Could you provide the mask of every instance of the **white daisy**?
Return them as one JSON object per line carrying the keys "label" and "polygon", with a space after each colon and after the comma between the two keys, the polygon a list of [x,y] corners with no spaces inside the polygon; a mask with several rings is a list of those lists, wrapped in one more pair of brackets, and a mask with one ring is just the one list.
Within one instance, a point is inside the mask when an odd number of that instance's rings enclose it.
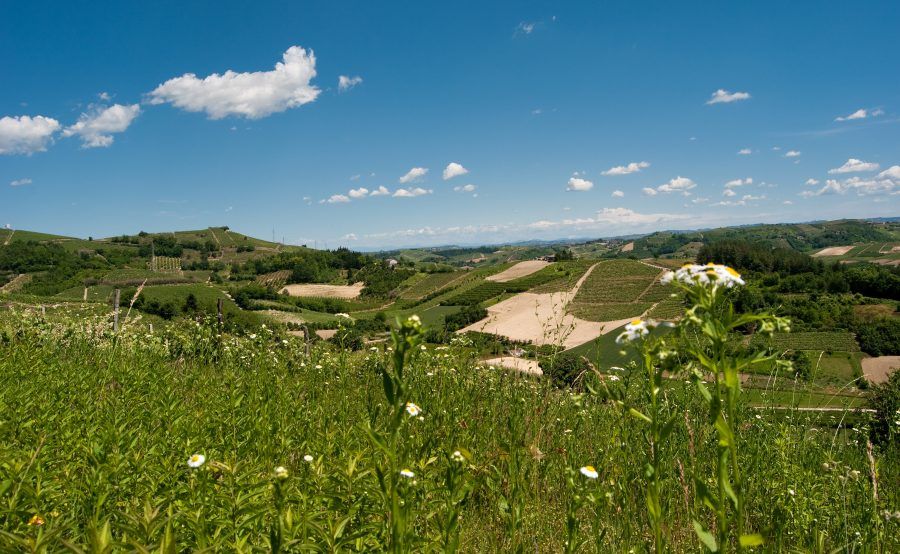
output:
{"label": "white daisy", "polygon": [[279,466],[275,468],[274,472],[275,476],[279,479],[285,479],[289,476],[289,472],[286,468],[282,466]]}
{"label": "white daisy", "polygon": [[580,473],[586,477],[590,479],[594,479],[598,478],[599,474],[593,466],[588,465],[580,468]]}
{"label": "white daisy", "polygon": [[408,402],[405,408],[408,414],[413,417],[417,416],[421,413],[421,409],[415,404],[411,402]]}
{"label": "white daisy", "polygon": [[408,469],[404,469],[399,472],[401,476],[411,479],[415,476],[414,472]]}
{"label": "white daisy", "polygon": [[202,454],[194,454],[189,458],[187,463],[189,467],[194,468],[198,468],[204,464],[206,460],[205,456]]}

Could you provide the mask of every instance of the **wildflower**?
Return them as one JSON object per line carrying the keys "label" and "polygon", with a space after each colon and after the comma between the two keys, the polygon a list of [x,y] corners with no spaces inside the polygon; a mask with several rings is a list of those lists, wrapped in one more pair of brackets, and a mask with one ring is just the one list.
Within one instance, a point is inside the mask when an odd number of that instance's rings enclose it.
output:
{"label": "wildflower", "polygon": [[405,409],[410,416],[414,417],[420,415],[421,409],[417,405],[411,402],[408,402]]}
{"label": "wildflower", "polygon": [[457,450],[452,453],[451,458],[452,460],[456,462],[461,463],[465,460],[463,456],[459,450]]}
{"label": "wildflower", "polygon": [[795,492],[793,489],[788,489],[788,493],[792,496],[795,496],[796,493]]}
{"label": "wildflower", "polygon": [[594,479],[598,478],[598,473],[593,466],[588,465],[580,468],[580,473],[586,477],[590,479]]}
{"label": "wildflower", "polygon": [[285,479],[289,476],[289,472],[286,468],[282,466],[279,466],[275,468],[274,473],[277,479]]}
{"label": "wildflower", "polygon": [[351,317],[349,314],[345,313],[336,313],[335,316],[341,318],[347,319],[351,319]]}
{"label": "wildflower", "polygon": [[415,475],[411,470],[407,469],[404,469],[399,472],[401,476],[402,476],[409,479],[413,478]]}
{"label": "wildflower", "polygon": [[194,454],[189,458],[187,463],[189,467],[194,468],[199,468],[205,463],[206,459],[203,454]]}
{"label": "wildflower", "polygon": [[420,345],[420,350],[422,351],[426,351],[427,349],[428,348],[424,345]]}
{"label": "wildflower", "polygon": [[621,378],[615,375],[609,375],[608,378],[611,381],[617,381]]}
{"label": "wildflower", "polygon": [[41,526],[45,524],[45,520],[39,515],[35,514],[29,519],[28,524],[30,526]]}
{"label": "wildflower", "polygon": [[303,460],[308,463],[310,463],[315,459],[310,455],[308,454],[303,456]]}
{"label": "wildflower", "polygon": [[616,338],[616,342],[620,344],[624,342],[630,342],[647,335],[652,325],[651,322],[636,319],[625,325],[625,331]]}
{"label": "wildflower", "polygon": [[689,286],[704,285],[708,284],[721,285],[730,288],[736,285],[744,285],[745,283],[740,274],[732,268],[724,265],[710,263],[705,265],[687,264],[675,271],[668,271],[661,277],[660,282],[666,284],[676,281]]}

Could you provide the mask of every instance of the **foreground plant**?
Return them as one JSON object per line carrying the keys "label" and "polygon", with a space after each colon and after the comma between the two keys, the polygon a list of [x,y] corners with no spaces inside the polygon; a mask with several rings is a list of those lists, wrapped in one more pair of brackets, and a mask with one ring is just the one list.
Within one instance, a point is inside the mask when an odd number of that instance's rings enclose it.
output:
{"label": "foreground plant", "polygon": [[[775,357],[760,353],[750,354],[730,347],[730,342],[739,330],[753,326],[766,334],[789,330],[789,320],[768,314],[737,314],[726,294],[728,289],[745,284],[740,275],[731,268],[722,265],[709,264],[705,265],[687,265],[676,271],[667,272],[662,278],[662,283],[672,283],[683,291],[690,305],[677,328],[684,344],[683,352],[688,358],[688,365],[699,392],[709,408],[709,419],[718,436],[716,467],[716,491],[709,490],[703,479],[695,475],[695,487],[703,503],[712,510],[716,521],[715,535],[694,519],[695,531],[705,547],[712,552],[727,550],[732,543],[737,551],[763,544],[763,535],[745,530],[745,512],[744,482],[740,463],[738,406],[741,389],[740,381],[741,373],[758,364],[771,362]],[[706,382],[707,378],[713,380],[709,387]]]}

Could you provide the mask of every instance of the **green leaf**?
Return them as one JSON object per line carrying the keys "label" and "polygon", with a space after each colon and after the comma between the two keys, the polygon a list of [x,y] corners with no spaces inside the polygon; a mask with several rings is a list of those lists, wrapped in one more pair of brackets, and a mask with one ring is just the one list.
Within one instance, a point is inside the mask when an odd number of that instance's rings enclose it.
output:
{"label": "green leaf", "polygon": [[742,547],[751,547],[760,546],[764,544],[764,539],[761,534],[746,534],[739,537],[739,542]]}
{"label": "green leaf", "polygon": [[652,423],[652,421],[649,417],[637,410],[633,408],[629,408],[629,414],[638,419],[641,419],[649,423]]}
{"label": "green leaf", "polygon": [[718,552],[718,546],[713,535],[704,529],[702,525],[697,520],[693,520],[693,526],[698,537],[705,547],[712,552]]}
{"label": "green leaf", "polygon": [[394,403],[394,389],[393,382],[390,375],[386,371],[382,371],[383,385],[386,397],[389,403],[392,404]]}

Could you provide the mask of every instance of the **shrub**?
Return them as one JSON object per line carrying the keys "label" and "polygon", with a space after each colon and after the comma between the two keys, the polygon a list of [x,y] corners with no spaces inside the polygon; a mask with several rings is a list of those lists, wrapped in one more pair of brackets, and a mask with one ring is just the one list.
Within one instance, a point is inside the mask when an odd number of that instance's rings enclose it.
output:
{"label": "shrub", "polygon": [[873,386],[869,394],[869,398],[875,413],[870,430],[870,436],[874,443],[883,445],[892,444],[896,439],[900,426],[897,422],[900,417],[900,371],[894,371],[890,376],[887,382]]}
{"label": "shrub", "polygon": [[591,366],[587,359],[579,355],[568,353],[561,353],[557,355],[543,358],[539,361],[542,370],[546,376],[550,378],[552,382],[558,386],[572,386],[581,374],[590,370]]}
{"label": "shrub", "polygon": [[892,355],[896,355],[900,354],[900,319],[892,318],[885,318],[869,323],[865,323],[858,325],[856,329],[858,341],[862,350],[867,353],[874,356]]}

